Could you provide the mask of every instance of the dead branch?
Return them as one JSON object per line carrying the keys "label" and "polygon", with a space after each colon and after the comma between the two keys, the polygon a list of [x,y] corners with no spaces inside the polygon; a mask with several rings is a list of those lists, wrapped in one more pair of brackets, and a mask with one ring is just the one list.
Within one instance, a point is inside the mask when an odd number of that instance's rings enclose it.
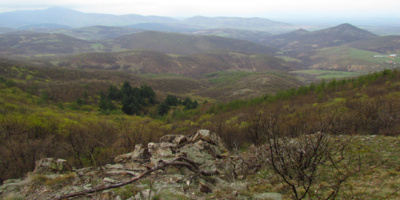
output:
{"label": "dead branch", "polygon": [[[198,165],[193,161],[187,158],[181,157],[179,157],[171,161],[169,161],[159,160],[157,165],[149,169],[138,176],[126,181],[111,185],[106,186],[102,186],[92,189],[63,196],[54,199],[57,200],[68,199],[68,198],[80,196],[110,189],[121,187],[132,183],[145,177],[149,175],[153,172],[166,168],[168,166],[181,166],[185,167],[191,171],[201,175],[206,176],[218,175],[220,173],[217,171],[207,171],[199,169]],[[185,162],[176,162],[179,160],[187,161]]]}
{"label": "dead branch", "polygon": [[129,171],[110,171],[105,173],[108,175],[123,175],[127,174],[132,176],[134,177],[138,174],[133,173],[135,172]]}

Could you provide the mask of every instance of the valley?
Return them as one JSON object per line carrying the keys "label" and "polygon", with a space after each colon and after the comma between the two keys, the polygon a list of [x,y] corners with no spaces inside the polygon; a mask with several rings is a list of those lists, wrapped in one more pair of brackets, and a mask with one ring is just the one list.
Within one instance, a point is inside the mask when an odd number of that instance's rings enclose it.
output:
{"label": "valley", "polygon": [[[0,13],[0,198],[13,197],[14,193],[6,187],[42,191],[45,199],[63,195],[45,192],[61,189],[67,194],[78,190],[74,187],[68,192],[49,175],[26,174],[34,170],[36,161],[43,158],[61,158],[70,163],[72,171],[64,183],[72,185],[72,180],[82,185],[85,181],[77,178],[78,169],[92,170],[97,174],[105,166],[121,166],[113,158],[128,152],[143,151],[138,145],[143,145],[147,151],[164,136],[181,135],[186,138],[185,145],[215,145],[227,151],[213,159],[238,159],[242,165],[236,165],[237,174],[208,178],[193,175],[194,183],[173,182],[191,193],[177,193],[185,198],[222,199],[226,197],[248,199],[264,192],[276,192],[284,199],[301,199],[297,195],[312,199],[326,197],[330,194],[342,199],[354,198],[381,199],[387,197],[399,198],[398,179],[400,172],[397,166],[399,145],[400,97],[400,35],[397,28],[382,26],[370,26],[368,30],[346,22],[330,26],[293,24],[254,17],[208,17],[196,16],[185,19],[157,16],[93,14],[62,8]],[[122,196],[129,198],[138,190],[129,187],[111,190],[111,197]],[[194,133],[205,128],[220,139],[195,139]],[[275,159],[273,148],[281,158],[285,157],[293,166],[279,164],[271,166],[271,159]],[[323,155],[315,168],[300,160],[316,155]],[[165,172],[151,174],[160,177],[182,173],[182,169],[166,168]],[[232,192],[234,185],[221,187],[228,178],[236,183],[248,185]],[[219,188],[209,193],[197,191],[203,183]],[[95,182],[91,180],[90,187],[107,184],[103,177]],[[189,171],[199,171],[197,164],[186,160],[190,164]],[[377,158],[372,157],[384,147],[384,157]],[[384,185],[382,190],[375,188],[380,180]],[[16,184],[5,180],[23,178]],[[316,149],[325,153],[308,154]],[[93,198],[102,198],[101,193],[95,193]],[[279,154],[291,152],[295,157]],[[237,169],[244,166],[249,167],[241,171]]]}

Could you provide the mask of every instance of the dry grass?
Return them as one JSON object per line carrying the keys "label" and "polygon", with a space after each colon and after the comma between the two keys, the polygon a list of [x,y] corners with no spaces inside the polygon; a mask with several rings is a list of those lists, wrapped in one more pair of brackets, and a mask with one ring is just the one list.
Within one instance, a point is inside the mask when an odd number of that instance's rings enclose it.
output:
{"label": "dry grass", "polygon": [[[362,164],[361,172],[355,174],[344,183],[338,195],[337,199],[400,199],[400,137],[382,136],[355,136],[352,141],[350,150],[346,156],[352,157],[360,155],[361,156]],[[267,169],[256,174],[248,177],[251,192],[278,192],[284,195],[283,199],[290,199],[291,191],[283,182],[279,177],[273,174],[272,170]],[[321,174],[318,176],[327,176],[330,170],[321,170]],[[328,184],[317,180],[316,184],[320,187]],[[350,165],[350,168],[357,166],[355,165]]]}

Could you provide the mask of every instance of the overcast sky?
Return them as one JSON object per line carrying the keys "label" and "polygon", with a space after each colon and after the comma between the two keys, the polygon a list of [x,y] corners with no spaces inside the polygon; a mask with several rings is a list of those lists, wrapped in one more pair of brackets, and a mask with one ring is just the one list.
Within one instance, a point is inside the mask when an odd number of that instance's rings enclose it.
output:
{"label": "overcast sky", "polygon": [[355,18],[366,17],[400,17],[400,0],[301,0],[193,0],[93,0],[0,0],[0,12],[5,12],[17,10],[40,9],[57,6],[69,8],[84,12],[94,13],[123,14],[157,15],[161,16],[180,17],[187,17],[200,15],[205,16],[223,16],[284,18],[285,16],[290,17],[297,17],[301,16],[310,17],[333,17],[337,18],[344,17],[351,17]]}

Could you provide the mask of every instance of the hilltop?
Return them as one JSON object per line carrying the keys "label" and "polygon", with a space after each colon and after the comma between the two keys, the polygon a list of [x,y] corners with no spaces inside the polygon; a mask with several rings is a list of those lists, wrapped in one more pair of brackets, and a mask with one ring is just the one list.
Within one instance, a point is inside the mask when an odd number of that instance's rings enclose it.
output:
{"label": "hilltop", "polygon": [[310,32],[301,29],[293,32],[279,35],[273,36],[263,43],[275,47],[280,48],[284,51],[289,53],[293,55],[294,54],[308,51],[321,48],[337,46],[349,43],[373,38],[377,37],[377,35],[349,24],[342,24],[337,26],[321,30]]}
{"label": "hilltop", "polygon": [[[100,51],[105,52],[109,51],[138,50],[151,50],[160,51],[165,53],[189,55],[197,53],[224,50],[235,52],[253,54],[273,54],[277,49],[265,46],[242,40],[215,36],[197,36],[184,34],[156,32],[150,31],[136,33],[117,37],[122,32],[130,31],[137,32],[137,30],[125,28],[117,29],[113,28],[113,32],[108,32],[108,27],[90,27],[79,30],[61,31],[74,36],[84,38],[93,31],[102,32],[95,38],[112,38],[104,41],[92,41],[84,40],[61,34],[56,33],[52,34],[46,33],[16,32],[0,35],[0,44],[5,51],[18,51],[18,54],[70,54],[86,52],[96,52]],[[94,39],[93,35],[88,37]]]}
{"label": "hilltop", "polygon": [[148,31],[147,32],[143,32],[120,37],[108,42],[108,47],[117,46],[123,49],[143,49],[160,51],[166,53],[181,54],[185,55],[203,52],[219,50],[226,50],[234,52],[247,53],[270,54],[274,53],[276,49],[241,40],[238,40],[229,38],[213,36],[195,36],[182,34],[154,32]]}

